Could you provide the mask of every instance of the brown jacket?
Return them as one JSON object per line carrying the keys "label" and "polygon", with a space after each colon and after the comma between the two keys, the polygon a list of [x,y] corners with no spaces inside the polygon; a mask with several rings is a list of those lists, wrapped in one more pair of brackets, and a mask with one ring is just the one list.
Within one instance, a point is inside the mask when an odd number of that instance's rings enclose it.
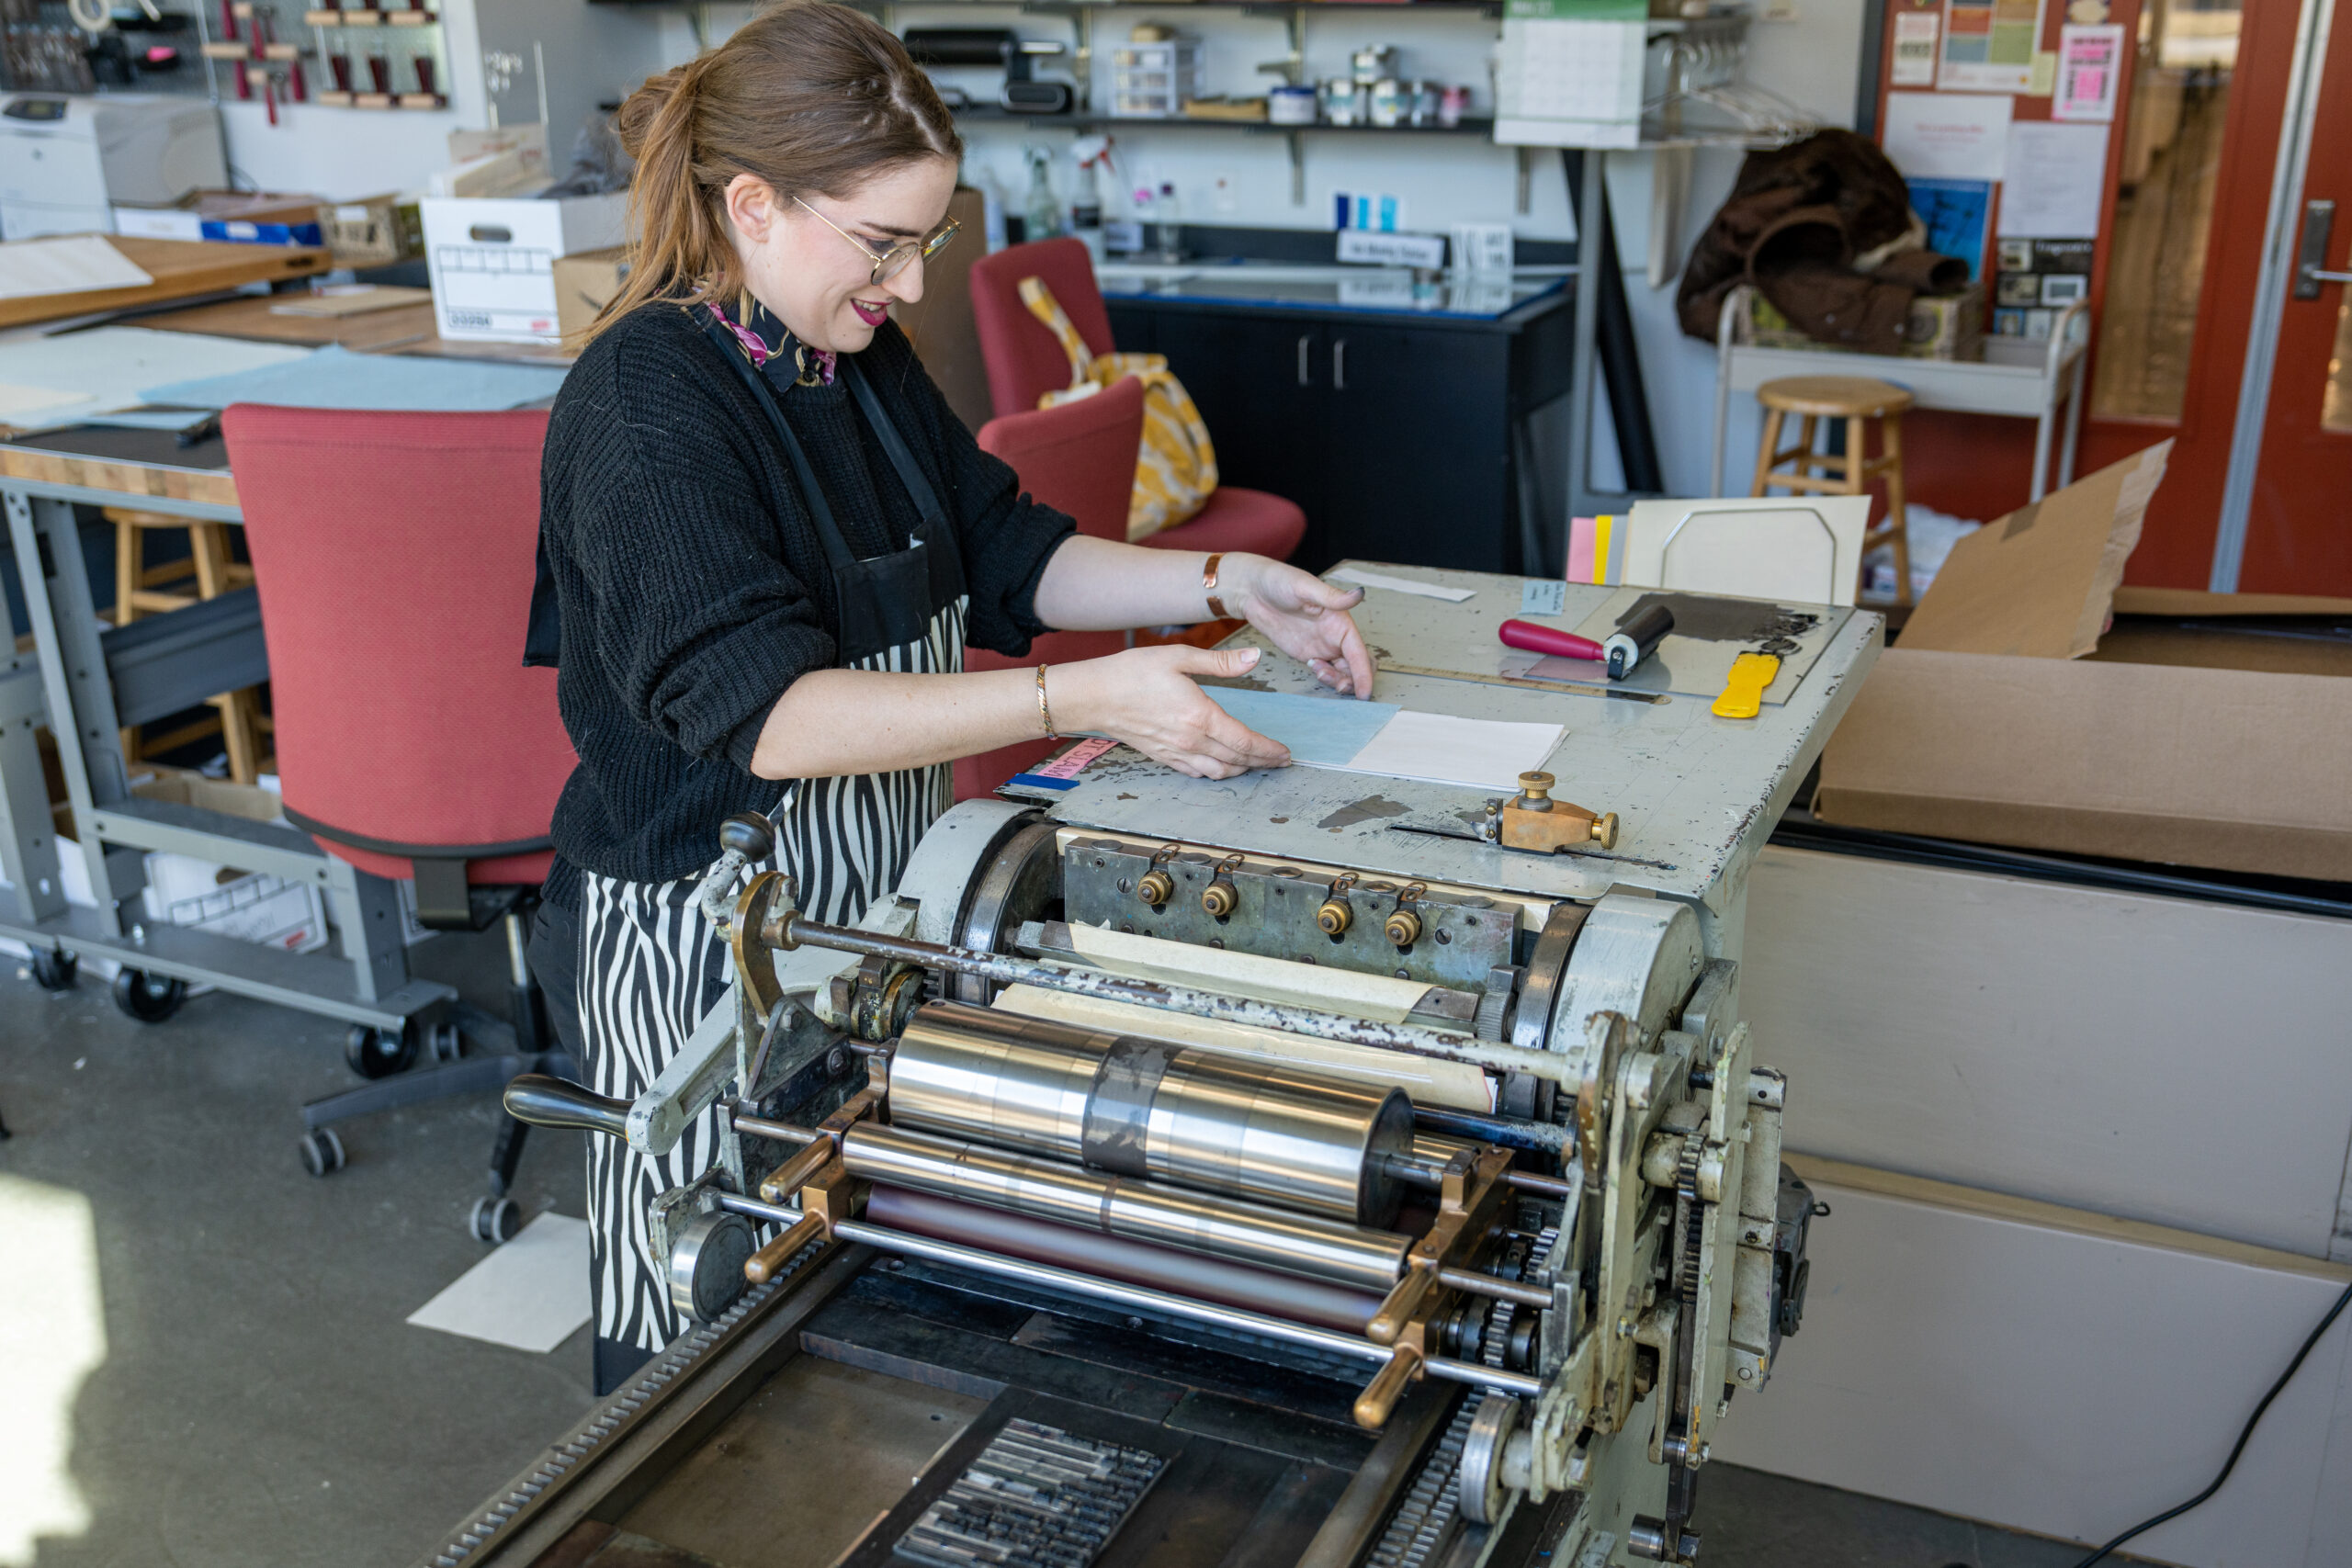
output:
{"label": "brown jacket", "polygon": [[[1750,153],[1730,196],[1693,248],[1678,293],[1678,315],[1687,334],[1714,342],[1723,299],[1740,283],[1751,283],[1795,325],[1819,341],[1865,352],[1897,353],[1916,294],[1956,292],[1969,282],[1965,262],[1900,245],[1915,226],[1904,179],[1875,143],[1850,131],[1829,130],[1783,148]],[[1869,272],[1856,271],[1857,260],[1892,244],[1899,247]]]}

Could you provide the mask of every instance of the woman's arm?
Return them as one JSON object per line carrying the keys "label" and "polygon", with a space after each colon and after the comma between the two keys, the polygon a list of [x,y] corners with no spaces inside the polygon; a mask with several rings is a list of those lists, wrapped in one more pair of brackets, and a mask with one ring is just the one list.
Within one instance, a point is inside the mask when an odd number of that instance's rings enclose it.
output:
{"label": "woman's arm", "polygon": [[[1045,735],[1035,669],[922,674],[833,669],[802,673],[774,705],[758,737],[751,770],[763,778],[786,779],[891,771],[951,761]],[[1242,675],[1258,662],[1258,649],[1209,650],[1173,645],[1126,650],[1100,659],[1054,665],[1046,672],[1046,690],[1056,731],[1104,733],[1192,776],[1227,778],[1252,769],[1287,765],[1288,751],[1230,717],[1200,689],[1193,677]]]}
{"label": "woman's arm", "polygon": [[[1157,549],[1080,536],[1065,540],[1048,560],[1035,593],[1036,613],[1048,626],[1064,630],[1095,630],[1193,622],[1210,614],[1203,587],[1205,554]],[[1227,613],[1245,619],[1278,648],[1308,665],[1325,685],[1369,698],[1374,671],[1372,660],[1349,613],[1363,592],[1326,583],[1311,574],[1262,556],[1236,552],[1222,557],[1216,592]]]}

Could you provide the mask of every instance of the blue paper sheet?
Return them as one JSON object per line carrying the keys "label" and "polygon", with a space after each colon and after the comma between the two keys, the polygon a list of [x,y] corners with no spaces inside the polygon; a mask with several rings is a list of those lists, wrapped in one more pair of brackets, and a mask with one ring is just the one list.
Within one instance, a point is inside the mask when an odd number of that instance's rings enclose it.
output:
{"label": "blue paper sheet", "polygon": [[488,412],[510,409],[554,396],[566,376],[563,368],[412,355],[357,354],[332,344],[297,361],[143,389],[141,395],[148,403],[217,408],[245,402],[300,407],[390,411]]}
{"label": "blue paper sheet", "polygon": [[1396,705],[1345,697],[1324,697],[1238,688],[1206,686],[1203,690],[1232,716],[1252,729],[1285,745],[1296,764],[1345,767],[1399,710]]}

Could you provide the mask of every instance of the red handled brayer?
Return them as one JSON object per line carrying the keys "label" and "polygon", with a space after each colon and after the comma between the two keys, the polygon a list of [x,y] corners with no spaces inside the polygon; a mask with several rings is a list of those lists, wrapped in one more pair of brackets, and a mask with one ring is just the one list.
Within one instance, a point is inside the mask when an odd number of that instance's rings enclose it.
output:
{"label": "red handled brayer", "polygon": [[1498,635],[1504,646],[1565,658],[1599,662],[1606,661],[1601,644],[1587,637],[1519,619],[1510,619],[1500,625]]}

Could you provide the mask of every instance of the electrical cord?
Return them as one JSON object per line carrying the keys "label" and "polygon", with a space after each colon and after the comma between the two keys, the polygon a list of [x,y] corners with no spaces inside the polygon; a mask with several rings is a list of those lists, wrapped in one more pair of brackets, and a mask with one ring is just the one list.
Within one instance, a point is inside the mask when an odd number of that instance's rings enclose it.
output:
{"label": "electrical cord", "polygon": [[2301,1345],[2288,1366],[2262,1397],[2240,1432],[2225,1463],[2211,1482],[2194,1496],[2123,1531],[2074,1565],[2074,1568],[2094,1568],[2127,1541],[2198,1507],[2214,1496],[2229,1478],[2267,1410],[2290,1382],[2322,1337],[2352,1302],[2352,1284],[2347,1286]]}

